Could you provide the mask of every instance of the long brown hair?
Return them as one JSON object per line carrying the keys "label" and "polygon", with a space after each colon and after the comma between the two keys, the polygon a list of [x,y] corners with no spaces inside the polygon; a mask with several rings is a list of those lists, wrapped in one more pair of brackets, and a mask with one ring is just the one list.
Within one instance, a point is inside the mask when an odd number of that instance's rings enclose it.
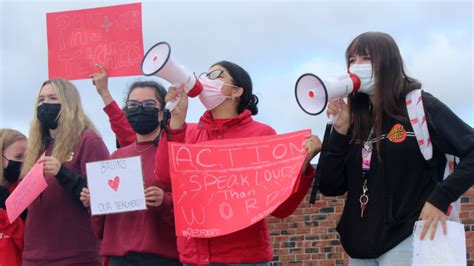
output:
{"label": "long brown hair", "polygon": [[[407,75],[404,69],[403,61],[398,47],[394,40],[390,35],[380,32],[365,32],[356,37],[347,48],[345,54],[346,62],[348,69],[350,64],[349,60],[353,55],[370,56],[375,82],[375,92],[373,96],[373,107],[368,95],[359,93],[349,96],[350,112],[351,116],[352,140],[363,140],[367,139],[373,125],[375,137],[382,136],[382,118],[384,114],[399,120],[404,120],[408,117],[406,109],[405,98],[410,91],[421,88],[421,83]],[[377,150],[380,150],[379,143],[377,141]]]}
{"label": "long brown hair", "polygon": [[61,79],[53,79],[44,82],[40,88],[37,97],[33,114],[33,119],[30,128],[28,145],[22,171],[22,177],[29,171],[46,148],[46,139],[49,135],[49,131],[41,125],[41,123],[37,118],[37,106],[40,93],[44,86],[51,85],[56,93],[61,104],[61,109],[59,114],[57,132],[55,137],[51,156],[63,163],[68,160],[71,154],[75,149],[80,139],[81,135],[84,130],[91,130],[99,135],[91,120],[84,112],[82,107],[81,100],[78,90],[72,83],[67,80]]}
{"label": "long brown hair", "polygon": [[[3,156],[3,154],[4,150],[17,141],[22,140],[26,140],[26,136],[22,133],[16,130],[12,129],[0,129],[0,150]],[[0,167],[0,185],[4,184],[4,171],[3,167],[4,166]]]}

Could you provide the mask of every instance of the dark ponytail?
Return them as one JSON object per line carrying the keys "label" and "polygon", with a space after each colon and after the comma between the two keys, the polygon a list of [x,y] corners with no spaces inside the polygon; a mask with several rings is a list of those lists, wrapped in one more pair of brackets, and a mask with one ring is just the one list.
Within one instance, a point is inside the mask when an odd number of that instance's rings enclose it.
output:
{"label": "dark ponytail", "polygon": [[240,101],[236,111],[240,114],[246,109],[251,111],[252,115],[257,115],[258,111],[257,105],[259,101],[258,97],[252,93],[253,89],[252,82],[250,77],[246,70],[234,63],[227,61],[221,61],[212,65],[211,67],[217,65],[221,66],[226,69],[229,74],[233,80],[233,85],[243,88],[243,93],[240,97]]}

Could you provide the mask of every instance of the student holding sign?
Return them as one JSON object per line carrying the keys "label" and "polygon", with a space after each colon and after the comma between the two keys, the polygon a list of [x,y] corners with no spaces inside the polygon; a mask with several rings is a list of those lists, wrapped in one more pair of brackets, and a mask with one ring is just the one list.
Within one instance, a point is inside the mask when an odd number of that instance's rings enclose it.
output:
{"label": "student holding sign", "polygon": [[[446,229],[447,212],[451,203],[455,201],[474,184],[474,131],[439,100],[425,92],[413,99],[406,97],[421,88],[421,84],[406,74],[398,47],[392,37],[387,34],[378,32],[367,32],[356,37],[348,47],[345,54],[348,70],[361,78],[360,92],[349,96],[348,105],[342,100],[329,104],[328,114],[338,116],[321,156],[318,168],[321,175],[319,190],[326,196],[348,195],[342,215],[337,227],[344,248],[351,258],[349,265],[411,265],[413,253],[413,228],[417,220],[425,220],[420,239],[433,238],[439,222],[445,233],[449,234]],[[461,158],[455,170],[443,180],[442,176],[446,165],[446,152]],[[410,105],[416,105],[418,114],[424,113],[421,118],[411,117]],[[425,156],[427,144],[431,146],[432,158],[428,161]],[[416,132],[420,125],[427,125],[427,132],[421,135]],[[448,166],[453,170],[455,164]]]}
{"label": "student holding sign", "polygon": [[[135,131],[137,140],[130,145],[120,148],[112,154],[111,159],[139,156],[142,163],[143,179],[145,187],[145,200],[149,210],[104,215],[100,216],[94,216],[94,227],[98,236],[102,241],[101,255],[110,257],[110,265],[181,265],[178,260],[172,206],[171,185],[161,183],[155,178],[154,167],[168,169],[168,165],[155,165],[155,156],[159,148],[167,148],[166,138],[162,138],[160,145],[156,146],[154,140],[160,133],[159,123],[162,118],[162,108],[165,104],[164,99],[166,91],[161,85],[152,81],[133,82],[129,90],[126,103],[125,113],[130,124]],[[87,208],[89,205],[89,190],[85,187],[81,195],[81,199]],[[121,184],[116,182],[115,190]]]}
{"label": "student holding sign", "polygon": [[24,223],[22,219],[16,219],[11,225],[8,218],[5,205],[5,201],[9,195],[17,185],[20,174],[26,148],[27,144],[26,136],[17,130],[9,129],[0,129],[0,150],[2,153],[2,166],[0,169],[0,265],[10,265],[12,266],[21,265],[21,255],[23,248]]}
{"label": "student holding sign", "polygon": [[23,265],[102,265],[99,253],[100,242],[95,238],[89,213],[79,200],[80,190],[85,186],[86,168],[86,163],[107,159],[109,155],[106,147],[89,118],[84,114],[78,90],[71,82],[61,79],[55,79],[44,82],[39,91],[31,125],[28,147],[21,175],[27,174],[37,161],[43,164],[43,172],[48,186],[28,208],[28,219],[26,220],[23,259]]}
{"label": "student holding sign", "polygon": [[[275,130],[269,126],[253,120],[251,115],[256,115],[258,111],[257,107],[258,99],[252,92],[252,84],[250,76],[242,67],[230,62],[222,61],[211,66],[208,73],[201,75],[200,80],[204,88],[199,98],[207,110],[201,118],[198,124],[186,124],[185,120],[187,113],[187,97],[183,90],[174,88],[169,89],[167,100],[176,100],[179,92],[181,99],[177,107],[173,110],[169,127],[169,135],[170,141],[181,142],[193,144],[211,140],[241,138],[275,135]],[[272,248],[266,221],[264,219],[246,228],[227,235],[209,238],[178,237],[178,246],[181,262],[188,264],[240,264],[267,265],[272,259]],[[308,135],[304,145],[308,152],[302,171],[301,181],[295,193],[271,214],[282,219],[291,214],[296,208],[305,195],[312,181],[314,170],[309,162],[320,151],[320,141],[316,136]],[[157,153],[157,161],[166,160],[166,154]],[[157,174],[158,179],[164,182],[170,182],[165,175]]]}

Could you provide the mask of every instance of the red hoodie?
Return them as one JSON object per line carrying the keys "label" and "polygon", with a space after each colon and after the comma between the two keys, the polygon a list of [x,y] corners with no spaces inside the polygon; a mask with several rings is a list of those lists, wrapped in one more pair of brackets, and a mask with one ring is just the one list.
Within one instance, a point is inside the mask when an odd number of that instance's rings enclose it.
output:
{"label": "red hoodie", "polygon": [[24,224],[23,220],[19,218],[14,221],[14,223],[10,224],[5,210],[0,208],[0,265],[11,266],[21,266],[21,255],[23,248],[23,244]]}
{"label": "red hoodie", "polygon": [[[199,264],[222,263],[257,263],[268,262],[272,260],[272,247],[266,220],[262,220],[254,225],[234,233],[214,238],[190,238],[178,237],[178,250],[180,254],[180,259],[182,263]],[[176,130],[169,130],[170,141],[190,143],[192,144],[210,140],[239,138],[275,135],[276,133],[274,129],[267,125],[254,121],[249,110],[245,110],[239,116],[220,123],[215,123],[212,118],[211,112],[206,112],[201,118],[199,124],[185,124],[183,128]],[[315,169],[312,167],[308,167],[308,171],[303,175],[297,191],[286,201],[271,214],[276,217],[281,218],[289,216],[298,206],[301,201],[304,197],[311,184]],[[155,171],[159,180],[163,183],[170,183],[169,176],[163,173],[157,168]],[[169,161],[165,153],[161,152],[157,154],[157,166]]]}
{"label": "red hoodie", "polygon": [[[107,256],[121,256],[130,251],[156,254],[165,257],[173,259],[178,259],[178,254],[176,244],[176,238],[174,226],[174,217],[170,183],[160,183],[154,176],[154,170],[158,168],[158,172],[166,176],[165,180],[169,180],[169,166],[167,156],[163,156],[166,160],[162,163],[154,160],[155,153],[161,153],[168,154],[168,147],[166,134],[163,134],[157,150],[155,146],[141,155],[145,185],[146,186],[156,185],[164,190],[165,194],[162,205],[155,210],[151,209],[147,211],[118,214],[106,216],[98,216],[93,218],[97,236],[103,240],[102,245],[101,254]],[[103,109],[108,116],[112,128],[120,145],[125,148],[116,151],[113,156],[115,158],[132,156],[136,153],[131,145],[136,142],[136,135],[133,129],[130,125],[122,109],[121,109],[114,100]],[[125,232],[119,235],[115,232],[122,230],[124,226],[132,226],[137,225],[135,229],[127,233]],[[152,143],[140,143],[139,146],[148,145]]]}
{"label": "red hoodie", "polygon": [[123,111],[117,104],[114,100],[112,102],[105,106],[103,109],[109,118],[109,120],[112,129],[116,136],[117,141],[122,148],[129,145],[136,141],[136,136],[135,132],[129,123]]}
{"label": "red hoodie", "polygon": [[[10,223],[5,209],[0,208],[0,266],[4,265],[15,266],[21,266],[21,256],[23,249],[24,223],[23,219],[19,218],[15,220],[11,225]],[[10,195],[18,185],[18,181],[14,183],[9,185],[8,188]]]}
{"label": "red hoodie", "polygon": [[[171,186],[161,184],[155,177],[154,171],[155,167],[155,154],[158,148],[153,145],[153,141],[148,141],[144,142],[136,142],[130,145],[119,149],[112,154],[111,159],[140,156],[142,164],[144,187],[157,186],[163,189],[165,193],[162,204],[158,207],[150,207],[146,210],[104,215],[93,216],[93,226],[97,236],[102,240],[101,255],[106,256],[123,256],[130,252],[155,254],[164,257],[178,260],[172,203],[171,190]],[[163,137],[158,147],[167,147],[167,141]],[[168,169],[168,165],[161,165],[162,168]]]}

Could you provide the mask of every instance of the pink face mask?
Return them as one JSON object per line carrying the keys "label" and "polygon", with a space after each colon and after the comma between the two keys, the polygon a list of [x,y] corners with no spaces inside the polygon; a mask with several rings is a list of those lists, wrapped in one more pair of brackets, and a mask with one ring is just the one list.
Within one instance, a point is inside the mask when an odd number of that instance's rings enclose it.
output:
{"label": "pink face mask", "polygon": [[216,79],[212,80],[207,77],[202,77],[199,79],[203,87],[203,91],[198,95],[200,100],[207,110],[211,110],[215,108],[221,104],[227,99],[233,97],[227,96],[222,95],[222,87],[224,86],[224,82],[220,79]]}

